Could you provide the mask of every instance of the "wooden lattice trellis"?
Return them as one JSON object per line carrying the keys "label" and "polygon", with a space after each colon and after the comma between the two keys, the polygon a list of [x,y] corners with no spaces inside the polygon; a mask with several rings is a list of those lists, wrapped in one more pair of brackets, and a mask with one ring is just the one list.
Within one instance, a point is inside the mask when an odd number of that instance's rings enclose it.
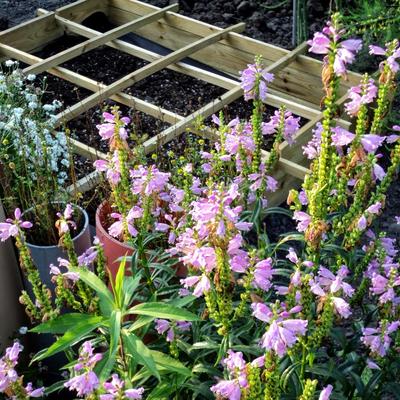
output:
{"label": "wooden lattice trellis", "polygon": [[[286,141],[281,144],[281,156],[274,176],[280,183],[280,189],[269,197],[272,206],[281,203],[286,197],[289,190],[300,182],[308,171],[308,164],[300,148],[310,139],[312,127],[323,118],[319,106],[322,93],[320,80],[321,62],[304,55],[307,49],[306,42],[290,51],[240,35],[244,28],[244,24],[239,24],[223,29],[185,17],[176,13],[178,5],[171,5],[162,9],[134,0],[80,0],[72,4],[58,9],[53,13],[39,8],[37,18],[0,33],[0,58],[13,58],[30,65],[23,71],[36,74],[47,72],[94,93],[57,115],[57,123],[62,124],[78,116],[108,98],[169,123],[170,127],[144,142],[145,153],[150,153],[158,146],[169,142],[190,128],[193,132],[213,140],[217,136],[210,128],[197,133],[193,126],[199,115],[206,118],[237,99],[243,94],[238,82],[238,72],[254,61],[254,55],[258,54],[262,56],[268,72],[275,73],[275,79],[270,89],[267,104],[277,107],[283,104],[292,112],[309,120],[298,132],[295,145],[290,147]],[[127,94],[122,90],[165,68],[170,69],[199,79],[227,90],[224,94],[186,117],[174,113]],[[96,48],[102,45],[109,46],[150,62],[143,67],[114,82],[108,86],[60,66],[65,62]],[[65,33],[76,34],[88,39],[83,42],[45,59],[41,59],[33,54]],[[117,38],[131,32],[172,50],[169,54],[163,56]],[[96,12],[104,13],[116,28],[103,33],[84,26],[82,21]],[[91,159],[104,158],[106,154],[71,138],[72,149],[78,154]],[[90,189],[98,183],[99,176],[96,171],[79,180],[75,187],[82,192]],[[347,81],[340,88],[342,97],[338,103],[343,104],[349,86],[357,84],[360,78],[357,74],[349,73]],[[194,66],[182,61],[187,56],[222,73],[216,73]],[[338,119],[338,124],[348,129],[350,123],[344,119]],[[269,152],[264,151],[262,156],[267,157]]]}

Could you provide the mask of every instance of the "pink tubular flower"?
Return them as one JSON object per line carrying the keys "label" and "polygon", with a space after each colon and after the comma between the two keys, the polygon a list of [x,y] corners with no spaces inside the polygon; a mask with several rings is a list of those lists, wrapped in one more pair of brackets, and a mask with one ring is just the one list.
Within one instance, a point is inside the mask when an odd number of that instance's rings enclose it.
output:
{"label": "pink tubular flower", "polygon": [[226,399],[231,400],[240,400],[241,398],[241,389],[239,383],[235,380],[223,380],[218,383],[210,388],[211,391],[216,394]]}
{"label": "pink tubular flower", "polygon": [[273,74],[267,72],[261,65],[257,60],[255,64],[248,64],[247,68],[241,72],[240,81],[241,79],[241,86],[244,91],[244,97],[246,101],[252,99],[259,99],[262,101],[266,101],[267,89],[267,83],[272,82],[274,78]]}
{"label": "pink tubular flower", "polygon": [[254,287],[261,289],[267,291],[272,287],[271,281],[273,274],[272,267],[273,269],[272,263],[272,259],[270,258],[265,259],[265,260],[258,262],[255,266],[253,282],[252,283]]}
{"label": "pink tubular flower", "polygon": [[357,223],[357,228],[362,231],[366,229],[367,225],[367,220],[365,216],[363,215],[362,214]]}
{"label": "pink tubular flower", "polygon": [[333,391],[333,387],[332,385],[328,385],[328,386],[324,388],[321,392],[319,397],[318,400],[329,400],[332,392]]}
{"label": "pink tubular flower", "polygon": [[264,335],[261,340],[261,347],[267,350],[272,350],[280,357],[286,354],[288,348],[291,348],[297,341],[299,336],[303,336],[306,332],[308,321],[299,319],[288,319],[283,321],[275,320],[273,321]]}
{"label": "pink tubular flower", "polygon": [[167,332],[166,340],[169,342],[173,341],[175,337],[174,332],[174,330],[169,321],[162,319],[156,319],[155,321],[156,327],[155,327],[158,333],[161,334]]}
{"label": "pink tubular flower", "polygon": [[333,145],[338,147],[345,146],[346,146],[352,142],[356,135],[350,132],[345,129],[338,126],[339,127],[336,127],[332,128],[333,135],[331,136],[332,142]]}
{"label": "pink tubular flower", "polygon": [[314,35],[313,39],[308,41],[307,43],[311,46],[309,50],[309,52],[311,52],[317,54],[328,54],[330,46],[330,39],[322,33],[317,31]]}
{"label": "pink tubular flower", "polygon": [[141,400],[144,392],[144,388],[142,387],[134,389],[129,389],[125,390],[125,395],[127,399]]}
{"label": "pink tubular flower", "polygon": [[258,319],[264,322],[268,322],[273,318],[274,314],[271,310],[266,304],[259,302],[255,303],[251,303],[251,309],[252,307],[253,311],[252,315],[256,317]]}
{"label": "pink tubular flower", "polygon": [[30,382],[26,385],[25,390],[28,397],[37,398],[43,397],[45,393],[45,388],[43,387],[39,387],[41,388],[34,389],[31,382]]}
{"label": "pink tubular flower", "polygon": [[371,214],[378,214],[380,211],[382,207],[382,204],[379,202],[377,202],[375,203],[366,209],[367,212]]}
{"label": "pink tubular flower", "polygon": [[295,211],[293,215],[293,220],[294,218],[297,222],[298,221],[297,229],[299,232],[303,232],[307,230],[308,227],[311,222],[311,216],[308,214],[304,212],[300,211]]}
{"label": "pink tubular flower", "polygon": [[376,151],[379,147],[384,142],[386,138],[378,135],[370,134],[366,134],[361,137],[361,143],[365,151],[372,154],[376,152]]}
{"label": "pink tubular flower", "polygon": [[73,208],[71,204],[67,204],[65,209],[63,213],[62,214],[58,212],[57,215],[59,219],[56,222],[56,226],[58,229],[60,235],[65,234],[63,233],[69,232],[70,226],[76,230],[76,226],[75,222],[71,221],[71,219],[73,215]]}
{"label": "pink tubular flower", "polygon": [[28,229],[34,225],[30,222],[21,220],[21,216],[22,214],[20,209],[16,208],[14,212],[14,220],[8,217],[4,223],[0,223],[0,239],[2,242],[6,241],[10,237],[15,237],[18,235],[21,228]]}
{"label": "pink tubular flower", "polygon": [[210,290],[210,282],[207,276],[203,274],[200,280],[197,284],[194,289],[193,294],[195,297],[199,297],[203,295]]}
{"label": "pink tubular flower", "polygon": [[348,96],[351,101],[345,104],[345,109],[347,113],[351,116],[356,116],[361,106],[373,102],[377,94],[377,88],[375,84],[373,79],[369,79],[368,84],[363,84],[350,88],[348,92]]}
{"label": "pink tubular flower", "polygon": [[307,156],[308,159],[316,159],[320,152],[321,139],[321,135],[323,128],[321,123],[317,123],[316,127],[313,130],[313,136],[306,146],[302,146],[303,152],[303,154]]}

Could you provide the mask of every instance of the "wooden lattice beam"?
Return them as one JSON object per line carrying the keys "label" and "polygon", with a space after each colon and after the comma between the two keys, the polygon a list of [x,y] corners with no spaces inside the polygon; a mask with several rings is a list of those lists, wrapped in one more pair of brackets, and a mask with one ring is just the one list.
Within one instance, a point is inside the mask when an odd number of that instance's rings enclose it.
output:
{"label": "wooden lattice beam", "polygon": [[92,50],[104,44],[152,22],[156,21],[164,16],[167,11],[178,11],[178,4],[173,4],[169,6],[129,22],[121,26],[119,26],[107,32],[92,38],[65,50],[46,59],[35,65],[25,68],[24,72],[27,74],[38,74],[45,71],[50,68],[60,65],[65,62],[76,57]]}

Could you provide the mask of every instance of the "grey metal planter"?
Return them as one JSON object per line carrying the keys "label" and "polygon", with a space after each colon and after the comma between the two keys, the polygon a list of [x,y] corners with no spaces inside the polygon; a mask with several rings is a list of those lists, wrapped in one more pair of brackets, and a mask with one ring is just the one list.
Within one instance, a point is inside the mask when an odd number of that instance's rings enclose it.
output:
{"label": "grey metal planter", "polygon": [[[50,289],[54,289],[54,284],[51,282],[51,278],[49,266],[51,264],[58,265],[58,257],[67,258],[66,253],[56,245],[48,246],[40,246],[29,243],[27,245],[31,252],[32,258],[39,271],[42,282],[46,284]],[[78,209],[84,218],[84,223],[81,232],[73,238],[74,246],[78,256],[91,246],[91,239],[88,216],[85,210],[74,204],[74,208]],[[30,284],[25,280],[25,285],[27,288],[29,294],[31,295]]]}
{"label": "grey metal planter", "polygon": [[[0,329],[0,353],[11,343],[12,335],[21,325],[26,324],[25,314],[23,308],[19,302],[19,298],[22,285],[15,253],[10,239],[5,242],[0,242]],[[0,221],[4,221],[5,218],[1,201],[0,204]]]}

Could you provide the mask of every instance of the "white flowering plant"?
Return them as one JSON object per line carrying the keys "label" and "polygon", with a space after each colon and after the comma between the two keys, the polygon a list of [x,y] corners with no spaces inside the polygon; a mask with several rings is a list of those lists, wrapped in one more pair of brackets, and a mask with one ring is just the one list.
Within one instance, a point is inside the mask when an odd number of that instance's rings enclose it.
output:
{"label": "white flowering plant", "polygon": [[66,133],[62,131],[55,132],[55,114],[62,104],[56,100],[49,104],[42,104],[42,98],[45,90],[37,84],[35,75],[24,75],[15,61],[7,60],[0,73],[0,196],[5,207],[8,212],[18,207],[25,210],[33,207],[39,211],[38,217],[43,227],[44,237],[48,236],[47,232],[49,225],[47,216],[55,214],[48,209],[54,200],[65,200],[65,193],[64,186],[68,179],[68,173],[70,165],[70,156]]}

